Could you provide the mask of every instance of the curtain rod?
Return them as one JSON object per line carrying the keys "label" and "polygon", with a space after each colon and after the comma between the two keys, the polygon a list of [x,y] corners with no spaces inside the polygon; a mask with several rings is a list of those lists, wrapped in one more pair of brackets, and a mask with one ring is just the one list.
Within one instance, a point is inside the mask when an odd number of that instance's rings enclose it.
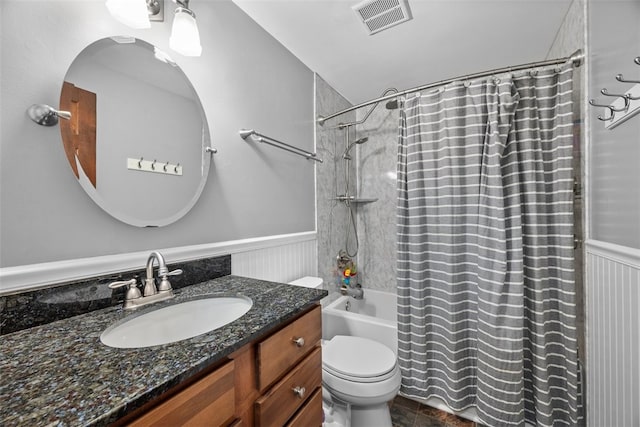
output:
{"label": "curtain rod", "polygon": [[325,117],[319,115],[317,121],[321,126],[328,120],[338,116],[358,109],[412,93],[429,89],[445,85],[457,81],[474,79],[489,76],[494,74],[498,74],[524,70],[531,68],[541,67],[562,64],[566,62],[571,61],[574,67],[579,67],[583,64],[585,56],[580,48],[568,57],[529,63],[513,66],[500,68],[466,75],[439,81],[416,87],[395,93],[390,95],[382,96],[373,100],[367,101],[340,111]]}

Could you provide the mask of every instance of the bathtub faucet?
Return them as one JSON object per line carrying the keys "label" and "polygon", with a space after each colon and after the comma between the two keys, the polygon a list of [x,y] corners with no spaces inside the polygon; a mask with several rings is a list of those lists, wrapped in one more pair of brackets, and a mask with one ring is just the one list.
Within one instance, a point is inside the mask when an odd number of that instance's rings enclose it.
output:
{"label": "bathtub faucet", "polygon": [[361,285],[357,284],[354,286],[347,285],[343,284],[340,289],[341,294],[344,295],[348,295],[354,298],[355,299],[359,300],[363,299],[364,295],[364,292]]}

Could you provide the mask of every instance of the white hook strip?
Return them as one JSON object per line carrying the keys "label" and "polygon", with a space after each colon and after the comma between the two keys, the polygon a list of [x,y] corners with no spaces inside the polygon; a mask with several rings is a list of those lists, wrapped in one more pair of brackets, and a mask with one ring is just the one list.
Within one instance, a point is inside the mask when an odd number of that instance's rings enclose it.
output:
{"label": "white hook strip", "polygon": [[144,172],[150,172],[178,176],[183,176],[183,167],[179,163],[163,162],[159,162],[155,160],[145,160],[142,158],[127,158],[127,169]]}

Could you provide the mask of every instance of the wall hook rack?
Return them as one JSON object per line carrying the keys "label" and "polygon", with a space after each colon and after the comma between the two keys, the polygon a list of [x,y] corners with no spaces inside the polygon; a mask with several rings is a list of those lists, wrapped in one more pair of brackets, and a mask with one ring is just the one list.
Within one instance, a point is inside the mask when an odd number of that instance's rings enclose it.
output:
{"label": "wall hook rack", "polygon": [[258,142],[267,144],[272,146],[292,153],[306,158],[309,160],[313,160],[321,163],[324,161],[317,157],[316,153],[312,153],[294,146],[288,144],[278,140],[257,132],[251,129],[241,129],[239,132],[240,137],[245,140],[253,135]]}
{"label": "wall hook rack", "polygon": [[183,176],[183,169],[180,163],[172,163],[169,161],[158,161],[157,159],[149,160],[145,160],[143,156],[138,158],[127,158],[127,169],[129,170],[143,172],[149,172],[177,176]]}
{"label": "wall hook rack", "polygon": [[[614,77],[618,82],[625,83],[634,83],[636,84],[622,94],[616,93],[611,93],[605,88],[600,89],[603,96],[613,97],[617,98],[607,105],[596,103],[594,99],[589,100],[589,104],[596,107],[600,107],[608,109],[612,113],[608,116],[597,115],[598,119],[603,121],[606,129],[612,129],[628,120],[632,117],[640,113],[640,80],[626,80],[622,74],[618,74]],[[640,66],[640,56],[633,59],[635,64]]]}

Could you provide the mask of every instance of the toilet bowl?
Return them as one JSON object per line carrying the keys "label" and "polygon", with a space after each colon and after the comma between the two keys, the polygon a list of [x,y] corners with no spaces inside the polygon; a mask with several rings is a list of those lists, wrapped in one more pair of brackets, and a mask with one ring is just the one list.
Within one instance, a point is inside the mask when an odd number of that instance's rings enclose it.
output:
{"label": "toilet bowl", "polygon": [[[395,397],[400,388],[401,376],[396,356],[387,346],[367,338],[338,335],[322,342],[322,379],[324,400],[343,403],[350,407],[350,414],[348,418],[352,427],[392,427],[388,402]],[[313,277],[304,277],[290,283],[294,285],[317,288],[322,286],[322,279]]]}
{"label": "toilet bowl", "polygon": [[392,427],[388,402],[394,398],[400,389],[401,377],[395,354],[388,347],[371,339],[338,335],[323,343],[323,350],[322,375],[323,385],[332,397],[349,404],[351,408],[351,427]]}

